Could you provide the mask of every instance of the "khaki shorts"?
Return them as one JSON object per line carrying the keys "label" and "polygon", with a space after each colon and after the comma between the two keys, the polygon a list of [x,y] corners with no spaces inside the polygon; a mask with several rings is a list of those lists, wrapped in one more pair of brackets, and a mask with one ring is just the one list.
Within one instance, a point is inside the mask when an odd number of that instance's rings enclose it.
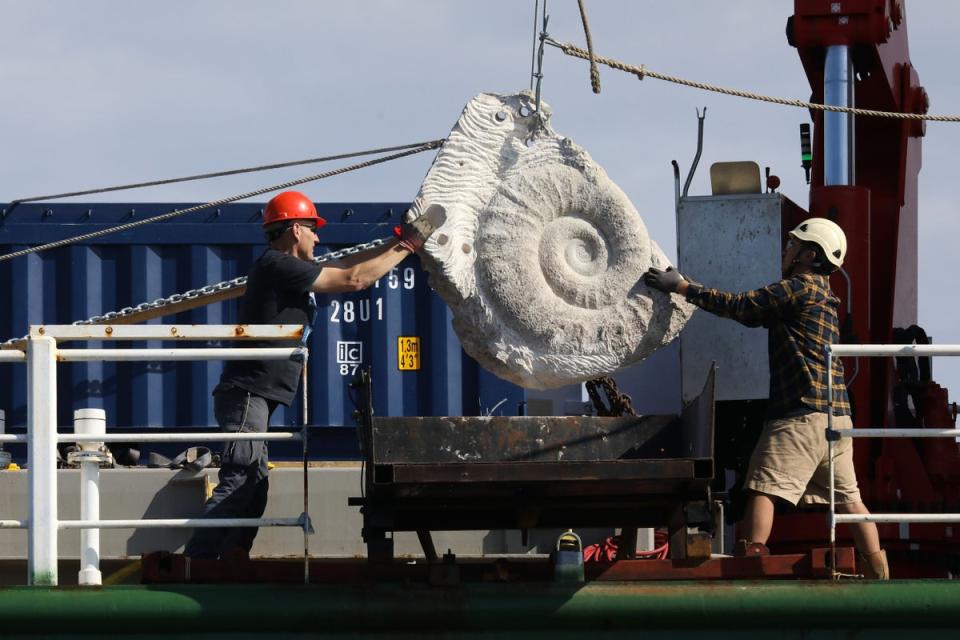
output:
{"label": "khaki shorts", "polygon": [[[805,504],[829,504],[829,469],[828,448],[825,433],[827,425],[827,413],[813,412],[800,416],[767,421],[751,458],[744,486],[749,489],[785,500],[795,505],[802,499]],[[853,461],[853,438],[842,438],[833,444],[836,503],[853,503],[861,501],[856,479]],[[852,428],[850,416],[835,416],[832,423],[835,429]]]}

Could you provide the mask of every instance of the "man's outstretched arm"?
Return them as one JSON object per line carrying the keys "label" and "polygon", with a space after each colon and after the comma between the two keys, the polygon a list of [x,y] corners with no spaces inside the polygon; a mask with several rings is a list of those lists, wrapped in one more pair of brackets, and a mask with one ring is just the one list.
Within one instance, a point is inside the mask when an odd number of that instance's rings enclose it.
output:
{"label": "man's outstretched arm", "polygon": [[322,270],[309,289],[315,293],[336,293],[360,291],[367,288],[386,274],[412,253],[401,246],[399,240],[394,240],[383,246],[377,247],[324,266]]}

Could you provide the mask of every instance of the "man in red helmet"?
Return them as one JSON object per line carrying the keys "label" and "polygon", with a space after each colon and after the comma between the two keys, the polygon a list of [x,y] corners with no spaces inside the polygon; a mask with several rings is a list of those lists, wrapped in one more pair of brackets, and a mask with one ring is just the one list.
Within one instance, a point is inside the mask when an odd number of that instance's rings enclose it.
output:
{"label": "man in red helmet", "polygon": [[[288,191],[273,197],[265,209],[263,226],[268,246],[249,271],[245,291],[240,301],[239,324],[295,324],[311,326],[317,310],[313,293],[336,293],[358,291],[369,287],[409,255],[419,250],[435,227],[442,223],[443,208],[435,205],[414,223],[401,226],[396,232],[399,238],[384,245],[321,267],[313,262],[318,230],[325,224],[310,199],[300,192]],[[290,405],[298,388],[303,364],[295,360],[247,361],[227,361],[218,385],[213,390],[215,415],[222,429],[235,432],[266,432],[272,412],[279,404]],[[205,505],[202,518],[260,518],[265,510],[268,488],[267,447],[264,441],[232,441],[226,444],[222,454],[218,485]],[[185,547],[185,554],[192,557],[220,558],[247,558],[257,532],[257,528],[198,528]],[[276,342],[267,343],[251,341],[243,344],[250,347],[278,346]]]}

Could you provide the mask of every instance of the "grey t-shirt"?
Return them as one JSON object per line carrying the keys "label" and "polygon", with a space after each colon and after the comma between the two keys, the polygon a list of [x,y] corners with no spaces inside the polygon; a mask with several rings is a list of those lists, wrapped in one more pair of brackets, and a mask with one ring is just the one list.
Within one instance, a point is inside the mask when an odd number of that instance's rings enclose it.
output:
{"label": "grey t-shirt", "polygon": [[[321,271],[321,266],[269,248],[255,261],[248,275],[246,290],[240,301],[239,322],[245,324],[285,324],[312,325],[316,312],[316,304],[309,289]],[[289,406],[299,386],[302,364],[292,360],[245,360],[227,362],[220,380],[214,391],[232,387],[243,389],[257,395]],[[284,347],[297,346],[297,341],[249,341],[240,344],[249,347]]]}

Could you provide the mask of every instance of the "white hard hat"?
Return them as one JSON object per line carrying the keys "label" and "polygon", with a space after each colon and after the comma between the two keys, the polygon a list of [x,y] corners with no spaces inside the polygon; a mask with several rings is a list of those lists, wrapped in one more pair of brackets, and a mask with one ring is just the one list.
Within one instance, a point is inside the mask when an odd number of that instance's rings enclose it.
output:
{"label": "white hard hat", "polygon": [[790,236],[799,240],[814,243],[821,247],[827,260],[834,266],[838,268],[843,264],[847,249],[847,242],[844,232],[836,223],[824,218],[815,217],[805,220],[789,233]]}

